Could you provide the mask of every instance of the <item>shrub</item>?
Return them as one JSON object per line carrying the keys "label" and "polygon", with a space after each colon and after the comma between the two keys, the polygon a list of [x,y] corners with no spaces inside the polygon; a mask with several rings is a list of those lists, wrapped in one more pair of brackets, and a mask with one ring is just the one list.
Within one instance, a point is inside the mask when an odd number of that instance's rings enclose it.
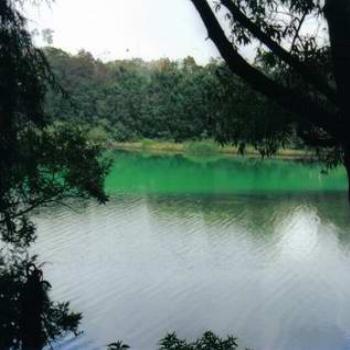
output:
{"label": "shrub", "polygon": [[[172,333],[167,335],[162,339],[160,340],[159,345],[160,346],[158,350],[238,350],[237,339],[231,336],[226,337],[225,339],[221,339],[212,332],[207,330],[202,336],[202,337],[193,342],[187,342],[186,340],[180,339],[177,337],[176,333]],[[129,349],[129,346],[125,344],[120,341],[108,345],[108,350]]]}
{"label": "shrub", "polygon": [[219,145],[213,141],[210,140],[204,141],[191,142],[185,145],[185,152],[189,154],[196,155],[210,155],[219,153]]}

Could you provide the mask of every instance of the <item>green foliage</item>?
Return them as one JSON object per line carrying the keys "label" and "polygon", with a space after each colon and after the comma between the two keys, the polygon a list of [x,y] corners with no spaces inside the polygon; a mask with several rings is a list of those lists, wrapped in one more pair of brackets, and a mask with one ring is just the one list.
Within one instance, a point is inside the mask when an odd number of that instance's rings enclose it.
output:
{"label": "green foliage", "polygon": [[190,142],[185,145],[185,152],[191,155],[201,156],[202,155],[214,155],[218,153],[219,151],[219,145],[213,141],[209,140],[205,140],[207,141],[200,141]]}
{"label": "green foliage", "polygon": [[28,120],[38,123],[43,121],[43,101],[46,90],[46,85],[42,82],[49,82],[53,88],[57,87],[54,83],[54,79],[46,59],[42,51],[35,48],[32,44],[31,36],[26,29],[26,20],[18,10],[18,5],[19,1],[9,0],[2,0],[0,6],[0,112],[0,126],[2,130],[6,128],[8,130],[15,127],[19,127]]}
{"label": "green foliage", "polygon": [[141,144],[142,144],[142,148],[145,150],[146,150],[151,147],[151,146],[155,144],[155,141],[154,141],[150,139],[142,139]]}
{"label": "green foliage", "polygon": [[33,241],[35,232],[34,226],[30,222],[27,215],[33,209],[54,203],[59,203],[69,198],[88,198],[93,197],[103,204],[107,199],[103,187],[104,178],[109,168],[109,161],[102,157],[102,148],[86,139],[86,133],[83,128],[63,125],[48,126],[43,128],[28,128],[18,133],[17,160],[7,171],[13,171],[6,176],[2,173],[2,180],[3,186],[2,191],[0,219],[0,230],[3,240],[21,246],[27,246]]}
{"label": "green foliage", "polygon": [[[71,332],[76,333],[82,315],[70,311],[69,303],[53,303],[49,296],[50,284],[42,279],[42,272],[35,267],[35,276],[28,272],[28,263],[34,266],[35,258],[30,258],[26,250],[35,239],[35,226],[29,216],[34,209],[54,203],[61,203],[70,198],[88,199],[93,198],[102,203],[108,200],[103,188],[105,176],[110,163],[102,157],[102,148],[88,139],[84,128],[69,126],[64,123],[53,123],[44,112],[45,97],[48,90],[58,99],[63,98],[58,92],[62,92],[56,82],[43,52],[33,46],[31,37],[26,28],[26,21],[19,10],[21,1],[13,0],[2,0],[0,4],[0,235],[2,240],[0,254],[0,349],[42,348],[45,344]],[[37,346],[30,346],[30,336]],[[27,329],[32,328],[37,330],[33,334]]]}
{"label": "green foliage", "polygon": [[[262,113],[256,117],[244,112],[244,105],[237,103],[234,110],[243,111],[236,113],[230,118],[224,118],[225,122],[219,136],[220,142],[234,142],[242,151],[249,142],[264,156],[268,156],[276,152],[277,148],[286,144],[292,139],[295,145],[301,140],[303,145],[315,149],[321,160],[331,167],[343,163],[350,174],[350,147],[348,139],[350,105],[348,99],[350,84],[350,51],[343,44],[350,39],[350,8],[347,0],[329,0],[321,1],[299,0],[218,0],[191,0],[209,33],[210,38],[216,46],[231,72],[230,80],[234,81],[237,75],[256,91],[260,92],[270,100],[267,104],[265,98],[249,98],[252,92],[243,88],[241,97],[245,102],[246,108],[251,108],[253,113]],[[249,60],[241,55],[241,48],[248,45],[254,60]],[[275,113],[274,102],[284,109],[281,113]],[[232,86],[227,92],[235,95],[236,89]],[[226,23],[219,20],[220,16],[225,19]]]}
{"label": "green foliage", "polygon": [[[189,342],[183,339],[178,338],[177,333],[172,333],[165,336],[159,343],[159,350],[234,350],[238,349],[237,338],[230,336],[223,339],[217,336],[211,331],[206,331],[202,336],[202,337],[193,342]],[[126,349],[130,348],[128,345],[124,344],[120,341],[110,344],[109,343],[107,350],[113,350]]]}
{"label": "green foliage", "polygon": [[189,57],[179,62],[172,62],[166,59],[150,62],[139,60],[109,62],[105,64],[83,51],[75,56],[50,47],[45,50],[46,55],[53,68],[58,80],[70,96],[70,101],[50,90],[46,103],[46,109],[55,120],[74,121],[80,124],[87,124],[101,133],[100,128],[107,132],[109,137],[120,142],[144,139],[151,140],[173,140],[177,142],[192,141],[213,138],[222,143],[252,144],[264,154],[275,152],[280,145],[293,143],[295,134],[291,116],[281,111],[278,107],[250,89],[237,78],[233,78],[224,64],[214,61],[205,66],[198,66],[193,58]]}
{"label": "green foliage", "polygon": [[[36,257],[24,257],[19,251],[13,251],[5,256],[3,253],[0,257],[0,312],[0,349],[21,349],[22,329],[24,315],[22,305],[23,292],[28,278],[26,267],[30,264],[36,263]],[[52,302],[49,298],[48,293],[51,287],[48,283],[44,283],[44,298],[42,308],[42,338],[44,344],[57,339],[63,336],[68,332],[76,333],[81,319],[81,314],[77,313],[71,312],[69,308],[69,303],[58,303]]]}
{"label": "green foliage", "polygon": [[83,130],[76,127],[69,127],[62,124],[49,125],[49,120],[43,110],[45,95],[49,88],[51,93],[58,95],[57,86],[43,52],[33,46],[30,35],[26,29],[26,21],[17,8],[17,1],[6,0],[1,2],[0,11],[0,117],[0,234],[5,241],[21,246],[28,246],[35,237],[35,227],[28,217],[28,213],[35,208],[49,203],[62,201],[67,198],[76,197],[82,198],[93,197],[102,203],[107,199],[103,189],[103,179],[109,164],[101,158],[102,150],[98,146],[89,143]]}
{"label": "green foliage", "polygon": [[193,342],[188,342],[185,340],[179,339],[175,333],[170,334],[168,335],[160,341],[160,346],[159,350],[234,350],[238,348],[237,339],[233,337],[229,336],[225,339],[220,338],[210,331],[208,331],[203,334],[203,336],[197,340]]}
{"label": "green foliage", "polygon": [[130,346],[126,344],[125,345],[122,341],[119,341],[112,343],[108,345],[107,350],[125,350],[130,348]]}
{"label": "green foliage", "polygon": [[99,126],[95,126],[90,129],[87,134],[87,139],[92,142],[98,145],[103,145],[107,143],[109,139],[109,135],[107,130],[102,126],[104,125],[97,125]]}

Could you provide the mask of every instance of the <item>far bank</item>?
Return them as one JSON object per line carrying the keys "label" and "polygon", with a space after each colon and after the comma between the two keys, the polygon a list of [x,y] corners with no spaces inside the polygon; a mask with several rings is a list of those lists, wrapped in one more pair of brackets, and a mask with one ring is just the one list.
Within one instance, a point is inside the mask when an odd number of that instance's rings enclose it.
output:
{"label": "far bank", "polygon": [[[245,147],[243,154],[237,146],[229,145],[222,146],[212,140],[196,141],[177,143],[170,141],[151,140],[146,139],[142,140],[129,142],[112,142],[108,145],[113,149],[131,151],[146,151],[152,153],[169,153],[186,154],[196,156],[201,156],[221,154],[230,155],[243,155],[254,158],[263,156],[260,151],[250,145]],[[315,154],[312,150],[304,149],[280,148],[271,158],[284,159],[311,160],[316,159]]]}

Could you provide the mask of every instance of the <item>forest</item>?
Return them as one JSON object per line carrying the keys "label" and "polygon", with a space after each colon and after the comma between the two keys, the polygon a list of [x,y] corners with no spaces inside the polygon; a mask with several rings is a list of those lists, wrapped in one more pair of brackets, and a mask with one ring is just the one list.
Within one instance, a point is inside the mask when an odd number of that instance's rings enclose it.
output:
{"label": "forest", "polygon": [[282,111],[280,107],[248,87],[241,79],[232,76],[223,62],[214,60],[204,66],[198,65],[191,56],[179,61],[171,61],[167,58],[146,62],[140,59],[120,60],[105,63],[93,57],[89,52],[81,51],[75,55],[69,54],[60,49],[49,47],[44,51],[63,93],[59,94],[51,89],[46,97],[46,111],[54,121],[78,123],[89,127],[89,136],[98,141],[109,140],[121,142],[147,139],[180,142],[191,140],[215,139],[220,143],[230,142],[243,149],[248,144],[255,146],[262,153],[274,152],[279,146],[302,147],[296,135],[296,131],[288,113]]}

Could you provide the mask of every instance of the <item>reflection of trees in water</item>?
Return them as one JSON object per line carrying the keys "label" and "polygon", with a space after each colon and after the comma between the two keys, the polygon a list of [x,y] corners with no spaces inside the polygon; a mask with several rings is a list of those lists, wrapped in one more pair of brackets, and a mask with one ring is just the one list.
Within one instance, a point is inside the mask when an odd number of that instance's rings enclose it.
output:
{"label": "reflection of trees in water", "polygon": [[69,303],[56,303],[50,300],[48,292],[51,288],[50,283],[44,280],[42,271],[36,264],[36,257],[29,257],[24,251],[13,250],[7,254],[3,254],[0,258],[0,333],[0,349],[40,349],[45,345],[69,332],[77,333],[77,331],[81,315],[77,313],[73,313],[69,311]]}
{"label": "reflection of trees in water", "polygon": [[207,226],[218,225],[232,225],[242,228],[248,234],[259,239],[272,239],[279,231],[279,227],[284,221],[292,219],[294,215],[304,214],[318,217],[323,226],[332,226],[334,231],[342,242],[350,242],[349,230],[350,226],[350,218],[348,214],[348,204],[342,193],[336,194],[309,193],[290,195],[286,194],[256,195],[243,195],[207,196],[203,195],[177,196],[147,196],[146,203],[151,215],[171,220],[176,217],[183,222],[199,219]]}
{"label": "reflection of trees in water", "polygon": [[117,193],[124,192],[130,193],[179,194],[230,194],[234,195],[251,193],[258,194],[267,194],[271,193],[282,194],[289,194],[324,190],[343,191],[345,187],[344,174],[340,169],[336,169],[327,175],[321,174],[321,167],[317,164],[304,164],[288,161],[269,160],[263,161],[255,159],[225,158],[208,161],[207,157],[198,161],[194,161],[182,156],[169,156],[161,155],[145,156],[141,154],[118,153],[110,175],[106,184],[108,191]]}

